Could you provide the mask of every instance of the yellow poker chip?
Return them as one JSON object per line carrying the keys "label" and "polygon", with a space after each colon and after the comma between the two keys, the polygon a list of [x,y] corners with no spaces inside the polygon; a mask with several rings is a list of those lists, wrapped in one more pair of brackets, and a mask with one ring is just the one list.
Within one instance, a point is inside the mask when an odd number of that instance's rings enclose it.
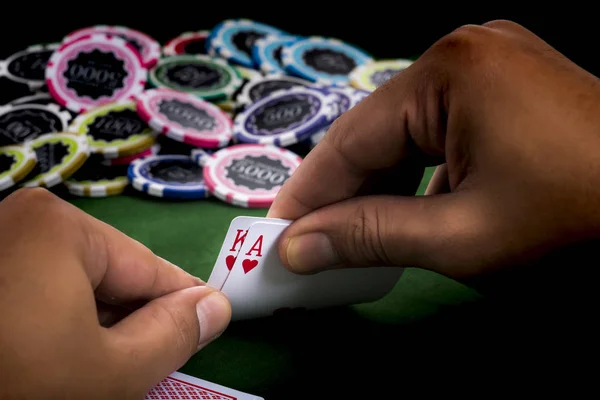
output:
{"label": "yellow poker chip", "polygon": [[413,63],[413,61],[405,59],[397,59],[393,60],[380,60],[359,66],[352,71],[350,75],[350,83],[355,88],[372,92],[377,88],[397,74],[405,69]]}
{"label": "yellow poker chip", "polygon": [[139,116],[136,109],[136,102],[132,100],[124,100],[91,109],[81,114],[74,119],[69,127],[69,132],[80,135],[87,135],[89,145],[91,153],[100,154],[109,159],[131,155],[144,151],[154,145],[156,138],[156,134]]}
{"label": "yellow poker chip", "polygon": [[90,157],[80,169],[79,169],[68,179],[64,183],[71,194],[84,197],[106,197],[121,194],[129,184],[127,173],[128,165],[106,165],[96,157]]}
{"label": "yellow poker chip", "polygon": [[43,187],[50,188],[62,182],[69,177],[83,165],[89,155],[89,148],[86,136],[80,136],[68,133],[51,133],[42,135],[30,142],[31,147],[35,153],[37,158],[37,163],[32,170],[24,179],[23,187]]}
{"label": "yellow poker chip", "polygon": [[35,152],[26,144],[24,145],[12,145],[0,147],[0,192],[5,190],[13,186],[27,176],[35,166],[37,162],[37,158]]}

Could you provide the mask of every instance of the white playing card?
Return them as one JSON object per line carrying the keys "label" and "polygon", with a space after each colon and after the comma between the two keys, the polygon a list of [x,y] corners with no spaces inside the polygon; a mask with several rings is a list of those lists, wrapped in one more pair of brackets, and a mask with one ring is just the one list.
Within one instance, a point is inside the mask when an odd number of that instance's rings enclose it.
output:
{"label": "white playing card", "polygon": [[243,244],[238,254],[235,266],[227,278],[221,290],[230,300],[232,307],[232,320],[252,319],[269,316],[281,310],[300,308],[305,309],[313,309],[362,303],[374,301],[384,296],[393,288],[403,272],[403,268],[393,267],[352,268],[328,271],[312,275],[298,275],[287,270],[282,264],[278,254],[278,245],[279,237],[291,221],[270,221],[270,223],[260,222],[253,223],[248,231]]}
{"label": "white playing card", "polygon": [[174,372],[150,390],[145,398],[147,400],[162,399],[194,399],[227,400],[264,400],[263,398],[245,393],[219,385],[188,375],[177,372]]}
{"label": "white playing card", "polygon": [[251,224],[260,221],[271,222],[284,221],[279,219],[255,217],[240,216],[233,219],[230,224],[223,243],[212,271],[207,283],[207,285],[216,289],[220,290],[225,282],[234,264],[237,255],[243,243],[246,234]]}

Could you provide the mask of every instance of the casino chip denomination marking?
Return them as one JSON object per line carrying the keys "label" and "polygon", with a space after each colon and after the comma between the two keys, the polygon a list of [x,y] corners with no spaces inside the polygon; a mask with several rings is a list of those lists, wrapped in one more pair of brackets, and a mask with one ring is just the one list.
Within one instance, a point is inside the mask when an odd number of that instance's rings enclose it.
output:
{"label": "casino chip denomination marking", "polygon": [[349,84],[349,74],[357,67],[372,62],[372,58],[363,51],[339,40],[319,37],[312,37],[300,40],[282,49],[282,62],[287,72],[324,85],[345,86]]}
{"label": "casino chip denomination marking", "polygon": [[60,45],[54,43],[52,44],[44,44],[31,46],[22,51],[14,54],[5,60],[0,62],[0,76],[4,76],[13,81],[27,85],[30,91],[40,90],[45,83],[45,71],[47,63],[53,53]]}
{"label": "casino chip denomination marking", "polygon": [[113,102],[137,96],[145,89],[147,70],[142,64],[141,56],[133,46],[121,38],[103,34],[83,35],[75,40],[64,44],[51,56],[46,69],[46,82],[50,93],[58,103],[77,113]]}
{"label": "casino chip denomination marking", "polygon": [[371,92],[373,91],[397,74],[410,66],[414,62],[410,60],[399,59],[395,60],[380,60],[359,66],[350,73],[350,82],[355,88]]}
{"label": "casino chip denomination marking", "polygon": [[102,164],[102,161],[96,157],[90,157],[71,177],[64,182],[65,185],[71,194],[78,196],[89,197],[106,197],[121,194],[129,184],[127,173],[128,165],[109,166]]}
{"label": "casino chip denomination marking", "polygon": [[300,142],[330,123],[339,115],[339,99],[337,94],[329,94],[314,88],[298,87],[276,91],[255,102],[235,117],[234,126],[234,136],[237,141],[244,143],[252,143],[269,144],[284,147]]}
{"label": "casino chip denomination marking", "polygon": [[163,54],[166,56],[171,56],[187,54],[207,54],[206,44],[207,46],[207,40],[210,34],[210,31],[199,31],[195,32],[185,32],[170,40],[163,48]]}
{"label": "casino chip denomination marking", "polygon": [[209,38],[207,45],[211,52],[235,64],[251,68],[255,67],[252,57],[252,48],[256,40],[264,37],[268,35],[274,35],[279,36],[286,35],[282,30],[265,24],[246,19],[239,19],[237,20],[226,20],[222,22],[213,29]]}
{"label": "casino chip denomination marking", "polygon": [[148,90],[138,97],[137,106],[139,115],[153,129],[175,140],[196,146],[208,148],[219,148],[227,145],[232,138],[232,122],[229,116],[216,106],[190,94],[164,88],[160,89]]}
{"label": "casino chip denomination marking", "polygon": [[135,102],[130,100],[124,100],[98,107],[81,114],[72,122],[69,128],[69,132],[87,137],[91,152],[103,155],[107,158],[113,158],[136,154],[151,147],[155,142],[155,133],[138,115]]}
{"label": "casino chip denomination marking", "polygon": [[150,72],[149,77],[150,82],[154,87],[171,89],[192,94],[207,100],[214,101],[224,100],[230,97],[242,85],[242,79],[238,71],[223,60],[209,56],[197,55],[182,55],[162,58]]}
{"label": "casino chip denomination marking", "polygon": [[47,133],[65,131],[72,116],[66,111],[61,111],[57,104],[52,104],[43,105],[39,104],[22,104],[20,105],[10,105],[0,106],[0,145],[18,144],[30,140]]}
{"label": "casino chip denomination marking", "polygon": [[29,145],[13,145],[0,147],[0,192],[10,188],[25,178],[32,170],[36,166],[37,158],[35,152],[31,149]]}
{"label": "casino chip denomination marking", "polygon": [[284,183],[289,179],[301,163],[302,159],[287,149],[266,145],[257,145],[241,144],[222,149],[207,157],[201,158],[204,166],[204,176],[207,187],[213,195],[223,201],[237,206],[251,208],[268,208]]}
{"label": "casino chip denomination marking", "polygon": [[176,199],[202,199],[208,197],[209,193],[203,177],[203,168],[192,160],[189,156],[183,155],[157,155],[136,160],[129,166],[128,173],[128,178],[134,188],[139,191],[144,192],[152,196]]}
{"label": "casino chip denomination marking", "polygon": [[63,39],[63,43],[67,43],[92,34],[104,34],[118,37],[125,40],[128,43],[140,54],[144,67],[149,68],[153,67],[160,57],[160,45],[156,40],[144,33],[124,26],[116,26],[99,25],[80,29],[73,32]]}
{"label": "casino chip denomination marking", "polygon": [[301,39],[299,37],[289,36],[269,36],[255,40],[252,50],[252,56],[255,66],[265,74],[287,74],[281,60],[281,54],[283,47],[290,45]]}
{"label": "casino chip denomination marking", "polygon": [[37,159],[37,163],[21,185],[25,187],[44,187],[49,188],[61,183],[77,171],[83,164],[89,156],[89,147],[85,136],[79,136],[67,133],[53,133],[40,136],[29,143],[31,147],[35,152]]}
{"label": "casino chip denomination marking", "polygon": [[303,87],[309,87],[314,86],[312,82],[299,78],[283,75],[272,74],[270,75],[250,80],[243,88],[241,92],[236,99],[239,104],[243,106],[247,106],[257,101],[278,90],[287,89],[298,86]]}

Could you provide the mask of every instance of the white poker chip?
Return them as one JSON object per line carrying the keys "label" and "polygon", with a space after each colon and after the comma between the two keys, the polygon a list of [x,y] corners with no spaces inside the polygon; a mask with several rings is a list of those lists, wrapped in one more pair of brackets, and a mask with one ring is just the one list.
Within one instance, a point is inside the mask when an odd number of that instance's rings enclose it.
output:
{"label": "white poker chip", "polygon": [[16,53],[4,60],[0,61],[0,76],[3,76],[15,82],[26,84],[31,92],[42,88],[45,83],[45,71],[47,63],[53,53],[59,46],[58,42],[50,44],[43,44],[30,46],[24,50]]}
{"label": "white poker chip", "polygon": [[47,133],[65,131],[71,119],[71,114],[65,110],[61,110],[57,104],[45,104],[26,103],[17,105],[8,104],[0,107],[0,145],[13,144],[19,144]]}

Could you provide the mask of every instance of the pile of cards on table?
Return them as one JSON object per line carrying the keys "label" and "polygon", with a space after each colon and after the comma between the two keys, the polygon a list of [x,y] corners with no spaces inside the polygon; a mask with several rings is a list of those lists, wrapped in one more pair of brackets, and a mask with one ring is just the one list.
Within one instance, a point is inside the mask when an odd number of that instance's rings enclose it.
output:
{"label": "pile of cards on table", "polygon": [[281,187],[299,166],[304,155],[321,140],[334,120],[357,104],[380,85],[410,65],[410,60],[375,60],[363,50],[336,39],[296,35],[259,22],[236,19],[223,21],[210,30],[183,33],[162,46],[150,36],[135,29],[119,26],[91,26],[70,33],[56,43],[32,46],[0,61],[0,80],[21,86],[18,97],[0,107],[0,194],[22,187],[66,188],[74,196],[104,197],[121,194],[129,187],[150,196],[172,199],[204,199],[212,197],[240,207],[268,208]]}

